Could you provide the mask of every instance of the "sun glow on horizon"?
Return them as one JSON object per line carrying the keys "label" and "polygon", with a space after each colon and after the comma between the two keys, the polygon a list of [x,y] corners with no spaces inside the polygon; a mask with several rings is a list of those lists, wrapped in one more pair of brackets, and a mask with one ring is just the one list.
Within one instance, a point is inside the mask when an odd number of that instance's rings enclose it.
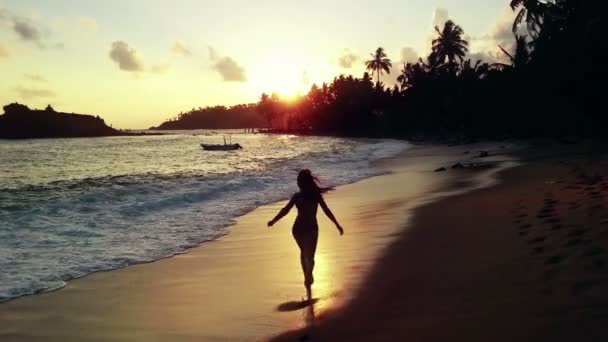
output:
{"label": "sun glow on horizon", "polygon": [[314,83],[318,83],[321,78],[318,71],[324,69],[319,67],[319,61],[315,60],[299,49],[297,48],[276,48],[254,58],[250,66],[250,80],[249,84],[251,91],[258,96],[264,93],[270,94],[274,93],[278,94],[281,98],[288,100],[294,100],[301,96],[306,94]]}

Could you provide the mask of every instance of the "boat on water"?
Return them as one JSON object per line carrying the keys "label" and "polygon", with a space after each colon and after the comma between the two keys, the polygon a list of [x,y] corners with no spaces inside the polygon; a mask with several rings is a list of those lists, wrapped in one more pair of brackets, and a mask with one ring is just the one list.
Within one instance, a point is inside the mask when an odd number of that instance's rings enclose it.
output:
{"label": "boat on water", "polygon": [[242,149],[241,145],[237,143],[233,144],[201,144],[201,146],[204,150],[215,151],[225,151]]}
{"label": "boat on water", "polygon": [[224,144],[206,144],[202,143],[201,146],[204,150],[213,151],[226,151],[243,149],[241,145],[237,143],[233,144],[231,142],[231,137],[230,135],[230,140],[227,144],[226,139],[224,135]]}

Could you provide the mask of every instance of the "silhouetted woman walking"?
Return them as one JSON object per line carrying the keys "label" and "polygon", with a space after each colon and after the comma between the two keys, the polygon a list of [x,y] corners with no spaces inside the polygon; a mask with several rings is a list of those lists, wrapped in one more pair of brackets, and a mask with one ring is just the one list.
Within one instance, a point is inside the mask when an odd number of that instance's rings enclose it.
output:
{"label": "silhouetted woman walking", "polygon": [[318,225],[316,216],[318,205],[320,205],[327,217],[334,222],[340,234],[343,235],[343,230],[324,200],[322,194],[333,189],[329,188],[323,188],[318,185],[317,180],[312,174],[310,170],[305,169],[300,171],[297,178],[297,183],[301,191],[293,195],[291,199],[284,208],[282,208],[275,218],[268,222],[269,228],[288,213],[295,204],[298,211],[296,219],[293,226],[292,233],[301,251],[300,258],[305,280],[304,282],[305,286],[310,293],[312,283],[314,283],[313,272],[315,262],[314,259],[318,237]]}

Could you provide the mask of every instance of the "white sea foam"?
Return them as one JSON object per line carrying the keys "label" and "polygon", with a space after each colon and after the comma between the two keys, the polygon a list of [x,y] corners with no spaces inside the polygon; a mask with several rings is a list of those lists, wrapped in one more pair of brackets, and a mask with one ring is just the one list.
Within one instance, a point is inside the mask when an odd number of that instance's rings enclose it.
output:
{"label": "white sea foam", "polygon": [[174,255],[202,243],[227,234],[234,219],[258,206],[286,198],[296,190],[295,177],[299,169],[310,168],[327,185],[339,185],[380,174],[379,170],[372,168],[371,161],[394,155],[409,147],[402,141],[251,135],[233,136],[246,148],[238,152],[203,152],[197,147],[201,140],[212,141],[220,139],[216,136],[194,136],[185,134],[171,137],[146,137],[0,142],[0,294],[0,301],[63,287],[66,281],[98,271],[109,270]]}

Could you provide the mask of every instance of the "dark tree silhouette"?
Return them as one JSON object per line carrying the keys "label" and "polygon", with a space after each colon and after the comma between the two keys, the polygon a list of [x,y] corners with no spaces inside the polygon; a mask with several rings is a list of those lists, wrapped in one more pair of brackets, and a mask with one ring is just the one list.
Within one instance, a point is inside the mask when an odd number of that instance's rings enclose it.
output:
{"label": "dark tree silhouette", "polygon": [[468,42],[461,37],[464,35],[464,30],[449,19],[444,25],[443,30],[436,26],[435,29],[438,34],[437,38],[433,39],[432,44],[432,49],[433,57],[436,56],[439,63],[443,63],[447,60],[449,66],[453,67],[456,59],[463,60],[468,50]]}
{"label": "dark tree silhouette", "polygon": [[[414,63],[405,63],[399,73],[396,86],[381,84],[381,74],[389,72],[392,65],[383,48],[378,48],[365,65],[370,72],[359,77],[339,75],[330,82],[312,86],[309,92],[296,100],[284,101],[277,96],[262,95],[258,104],[253,106],[262,124],[278,132],[383,137],[405,137],[409,139],[440,139],[454,141],[468,141],[475,138],[489,138],[578,135],[605,137],[604,127],[608,124],[608,117],[604,113],[604,84],[608,75],[605,66],[608,55],[598,44],[604,40],[606,27],[605,2],[573,0],[510,0],[509,3],[518,16],[514,19],[515,42],[513,46],[498,46],[509,60],[505,63],[489,64],[483,61],[467,59],[468,43],[464,38],[463,29],[452,21],[446,22],[442,28],[436,27],[437,34],[428,55]],[[217,116],[209,113],[224,113],[231,110],[224,107],[221,111],[202,109],[180,115],[172,121],[200,122],[201,114],[209,119]],[[523,34],[520,26],[525,20],[528,33]]]}
{"label": "dark tree silhouette", "polygon": [[373,58],[365,62],[367,70],[377,73],[377,86],[380,87],[380,77],[383,72],[390,74],[390,68],[392,67],[391,60],[387,56],[387,55],[382,47],[378,47],[375,53],[369,53]]}
{"label": "dark tree silhouette", "polygon": [[510,8],[514,10],[520,9],[514,21],[512,29],[513,33],[517,34],[519,26],[525,19],[528,31],[532,34],[536,36],[541,28],[542,23],[542,19],[546,9],[547,3],[544,3],[538,0],[510,0]]}

